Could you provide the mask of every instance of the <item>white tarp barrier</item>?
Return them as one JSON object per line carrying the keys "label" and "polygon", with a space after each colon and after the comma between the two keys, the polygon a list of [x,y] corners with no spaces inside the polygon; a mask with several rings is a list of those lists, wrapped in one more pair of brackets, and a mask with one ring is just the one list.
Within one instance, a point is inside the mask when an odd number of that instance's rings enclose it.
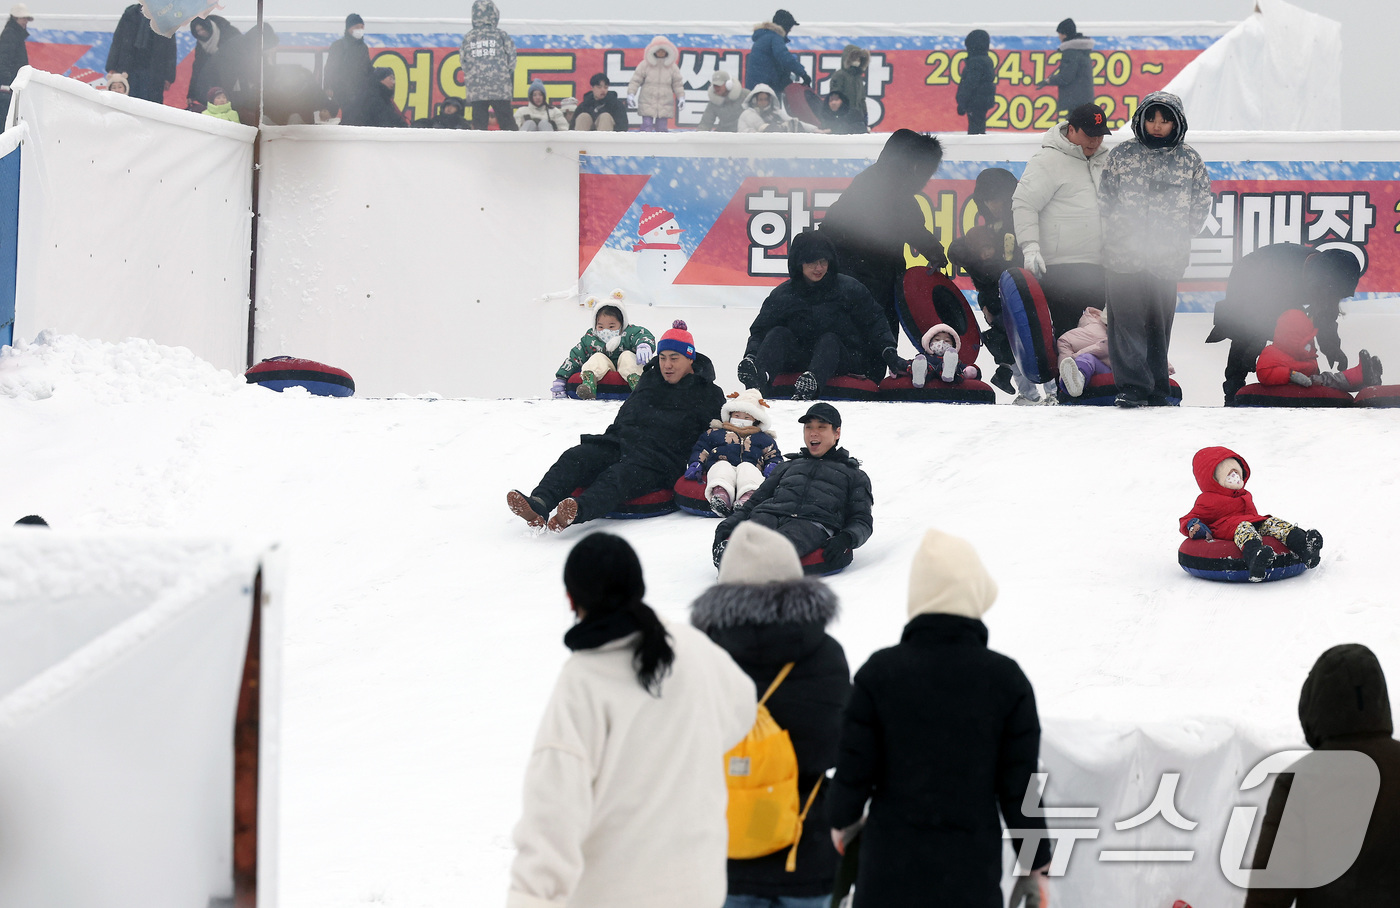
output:
{"label": "white tarp barrier", "polygon": [[216,366],[240,372],[245,368],[251,223],[252,144],[255,129],[93,89],[79,82],[27,68],[15,79],[11,116],[29,127],[23,153],[15,337],[28,340],[44,329],[115,341],[134,335],[189,349]]}
{"label": "white tarp barrier", "polygon": [[1341,127],[1342,83],[1342,24],[1279,0],[1257,0],[1255,12],[1188,64],[1164,89],[1182,97],[1191,129],[1224,130],[1255,129],[1310,131],[1336,130]]}
{"label": "white tarp barrier", "polygon": [[[5,558],[0,564],[0,904],[30,908],[190,908],[232,895],[234,721],[253,611],[253,581],[267,552],[252,546],[146,535],[87,537],[28,527],[3,531]],[[260,820],[270,829],[275,821],[275,742],[264,739]],[[261,706],[275,718],[260,734],[275,734],[276,675],[263,675]],[[277,624],[263,619],[261,640],[276,664]],[[259,852],[270,881],[275,881],[275,836]],[[273,882],[261,904],[275,904]],[[264,603],[275,592],[264,576]]]}

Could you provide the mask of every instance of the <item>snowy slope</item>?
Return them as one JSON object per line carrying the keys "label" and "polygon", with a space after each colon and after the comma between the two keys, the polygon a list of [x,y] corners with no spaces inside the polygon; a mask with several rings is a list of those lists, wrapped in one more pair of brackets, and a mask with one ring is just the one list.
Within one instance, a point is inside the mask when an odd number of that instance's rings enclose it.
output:
{"label": "snowy slope", "polygon": [[[537,539],[502,506],[506,489],[529,486],[580,432],[601,430],[617,405],[566,401],[330,400],[254,388],[179,351],[136,340],[113,346],[61,336],[0,354],[0,458],[9,480],[0,487],[0,521],[39,512],[57,529],[152,528],[280,539],[288,551],[281,877],[283,906],[444,905],[503,897],[522,772],[538,716],[565,654],[560,637],[570,624],[559,576],[566,551],[584,530]],[[974,541],[1002,591],[988,618],[992,646],[1018,659],[1035,686],[1048,740],[1085,728],[1081,746],[1150,724],[1188,736],[1215,719],[1239,727],[1261,747],[1300,743],[1295,712],[1299,686],[1316,655],[1334,642],[1365,641],[1400,678],[1400,625],[1395,622],[1390,522],[1400,510],[1393,452],[1400,450],[1400,411],[1274,412],[1195,408],[1131,412],[1095,409],[842,404],[848,448],[867,465],[875,490],[875,535],[848,571],[832,580],[846,610],[835,632],[854,667],[901,632],[908,561],[923,528],[938,526]],[[1262,508],[1326,534],[1323,566],[1294,581],[1260,585],[1211,584],[1189,578],[1175,565],[1176,521],[1195,497],[1189,457],[1206,443],[1234,446],[1255,469],[1250,487]],[[650,521],[606,523],[636,545],[647,571],[650,604],[681,621],[688,601],[715,578],[708,556],[713,521],[675,514]],[[797,405],[779,403],[778,442],[795,451]]]}

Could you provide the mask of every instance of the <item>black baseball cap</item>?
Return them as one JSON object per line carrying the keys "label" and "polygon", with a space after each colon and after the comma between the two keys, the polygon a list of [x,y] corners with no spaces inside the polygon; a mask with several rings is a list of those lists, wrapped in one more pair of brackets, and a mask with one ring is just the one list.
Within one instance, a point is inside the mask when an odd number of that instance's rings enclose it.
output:
{"label": "black baseball cap", "polygon": [[811,420],[819,420],[824,421],[836,428],[840,428],[842,424],[840,414],[836,408],[827,402],[819,402],[812,405],[809,409],[798,421],[804,424]]}
{"label": "black baseball cap", "polygon": [[1101,106],[1091,103],[1086,103],[1074,109],[1068,117],[1068,124],[1080,130],[1090,136],[1107,136],[1112,132],[1107,124],[1107,117]]}

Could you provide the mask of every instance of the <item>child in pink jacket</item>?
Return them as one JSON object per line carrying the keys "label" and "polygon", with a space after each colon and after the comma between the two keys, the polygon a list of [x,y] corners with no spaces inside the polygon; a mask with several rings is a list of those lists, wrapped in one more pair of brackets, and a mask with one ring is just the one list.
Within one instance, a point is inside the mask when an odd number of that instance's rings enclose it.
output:
{"label": "child in pink jacket", "polygon": [[1057,342],[1060,378],[1067,393],[1073,397],[1081,396],[1088,380],[1097,375],[1111,372],[1107,335],[1106,318],[1103,310],[1090,307],[1081,316],[1078,326],[1064,333]]}
{"label": "child in pink jacket", "polygon": [[961,340],[957,332],[949,325],[941,323],[931,327],[922,338],[922,351],[912,360],[910,372],[914,386],[920,388],[925,386],[930,376],[947,383],[965,380],[978,380],[981,374],[976,365],[962,366],[959,359]]}

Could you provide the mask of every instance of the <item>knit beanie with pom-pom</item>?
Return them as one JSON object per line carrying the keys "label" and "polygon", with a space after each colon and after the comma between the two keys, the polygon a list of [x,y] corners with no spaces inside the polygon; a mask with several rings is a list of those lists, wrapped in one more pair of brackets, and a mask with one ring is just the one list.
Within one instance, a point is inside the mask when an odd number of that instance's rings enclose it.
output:
{"label": "knit beanie with pom-pom", "polygon": [[678,319],[673,322],[671,329],[664,333],[657,345],[657,354],[667,351],[677,352],[693,361],[696,354],[693,336],[689,331],[685,322]]}

